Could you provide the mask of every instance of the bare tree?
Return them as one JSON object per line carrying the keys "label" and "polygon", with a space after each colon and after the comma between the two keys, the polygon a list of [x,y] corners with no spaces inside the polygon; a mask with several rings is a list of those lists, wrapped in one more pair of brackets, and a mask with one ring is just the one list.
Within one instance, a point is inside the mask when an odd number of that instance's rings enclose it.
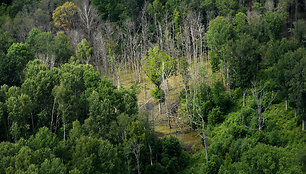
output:
{"label": "bare tree", "polygon": [[[148,2],[145,2],[141,14],[141,41],[140,43],[141,57],[144,57],[146,55],[148,48],[147,48],[148,43],[147,43],[149,39],[148,30],[148,25],[147,12],[147,8]],[[147,89],[145,77],[143,78],[144,88],[144,106],[146,110],[147,96]],[[140,60],[141,66],[139,67],[142,67],[143,66],[141,61]],[[141,71],[140,72],[141,74]]]}
{"label": "bare tree", "polygon": [[93,42],[93,34],[97,29],[99,25],[99,22],[98,17],[99,19],[98,13],[94,6],[91,5],[89,0],[82,0],[82,1],[77,3],[79,7],[79,14],[81,26],[82,29],[85,33],[85,35],[87,39],[90,43],[92,46]]}
{"label": "bare tree", "polygon": [[100,74],[102,75],[102,74],[106,76],[108,75],[108,67],[107,54],[105,42],[102,33],[102,31],[98,30],[97,31],[93,33],[93,39],[92,37],[93,45],[93,58],[92,62],[95,67]]}
{"label": "bare tree", "polygon": [[268,104],[265,106],[263,106],[263,102],[266,96],[265,86],[263,86],[261,82],[259,84],[255,82],[252,82],[253,86],[252,92],[254,99],[256,103],[256,111],[258,118],[258,130],[261,131],[264,125],[265,119],[269,118],[267,117],[263,117],[263,116],[269,108],[274,100],[276,96],[276,94],[272,92],[272,95],[270,99],[269,100]]}
{"label": "bare tree", "polygon": [[[17,41],[25,42],[27,38],[27,36],[29,32],[33,27],[34,29],[34,21],[32,17],[27,11],[23,10],[23,11],[18,13],[16,17],[14,19],[14,26],[16,27],[15,29]],[[9,29],[7,30],[11,30],[13,29]]]}
{"label": "bare tree", "polygon": [[166,112],[168,120],[168,125],[170,129],[172,128],[171,125],[171,120],[169,112],[169,108],[168,93],[168,81],[171,75],[172,75],[175,68],[173,67],[169,69],[167,73],[166,72],[164,62],[162,62],[162,81],[165,82],[163,86],[163,90],[165,95],[165,104]]}
{"label": "bare tree", "polygon": [[141,45],[141,38],[139,34],[138,33],[135,22],[130,19],[127,19],[124,24],[126,30],[125,34],[125,38],[126,46],[122,49],[125,50],[126,59],[129,63],[131,70],[134,71],[134,75],[135,75],[134,79],[138,82],[140,83],[142,79],[141,78],[141,49],[140,51]]}
{"label": "bare tree", "polygon": [[34,12],[33,16],[34,22],[35,27],[39,29],[44,32],[46,32],[50,31],[50,26],[49,24],[51,20],[50,14],[49,16],[48,11],[45,11],[39,8]]}
{"label": "bare tree", "polygon": [[[188,116],[190,121],[191,121],[190,126],[192,128],[194,124],[196,126],[196,130],[198,134],[203,140],[204,148],[206,156],[206,161],[208,161],[208,148],[206,136],[205,125],[205,121],[204,117],[201,113],[201,107],[200,107],[198,102],[196,102],[194,103],[195,107],[194,106],[197,116],[199,117],[198,119],[194,119],[194,115],[192,114],[187,114],[187,118]],[[197,90],[194,86],[194,93],[197,93]]]}
{"label": "bare tree", "polygon": [[[106,50],[106,55],[108,63],[110,66],[113,77],[113,79],[116,79],[117,87],[118,88],[120,88],[120,74],[121,70],[122,58],[124,58],[124,55],[118,53],[117,50],[117,49],[119,45],[119,41],[124,37],[123,34],[122,30],[118,26],[113,23],[109,22],[105,22],[103,25],[104,37],[105,47],[107,51]],[[121,46],[121,51],[122,49],[122,44]]]}

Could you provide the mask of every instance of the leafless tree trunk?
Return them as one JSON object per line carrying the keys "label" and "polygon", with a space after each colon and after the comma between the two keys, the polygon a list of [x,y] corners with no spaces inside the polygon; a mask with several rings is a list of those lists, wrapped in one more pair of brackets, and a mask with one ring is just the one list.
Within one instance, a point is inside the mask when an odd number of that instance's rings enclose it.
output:
{"label": "leafless tree trunk", "polygon": [[[206,136],[205,127],[205,123],[204,116],[199,112],[201,112],[200,107],[197,106],[197,107],[196,111],[198,115],[200,118],[200,120],[196,121],[194,121],[191,123],[197,126],[197,130],[198,134],[203,140],[204,148],[206,157],[206,161],[208,161],[209,157],[208,159],[208,148]],[[198,105],[197,102],[196,104]]]}
{"label": "leafless tree trunk", "polygon": [[66,139],[66,133],[65,120],[63,124],[64,124],[64,142]]}
{"label": "leafless tree trunk", "polygon": [[257,105],[257,109],[258,123],[258,130],[261,131],[264,125],[265,119],[268,117],[264,118],[263,115],[267,111],[274,100],[276,96],[276,94],[272,94],[272,96],[269,101],[268,105],[264,107],[262,104],[264,103],[262,103],[266,96],[265,95],[265,86],[262,86],[262,83],[258,84],[255,82],[253,82],[253,86],[252,93],[255,101]]}
{"label": "leafless tree trunk", "polygon": [[159,109],[159,113],[162,114],[162,110],[161,112],[162,109],[161,106],[161,102],[159,101],[158,100]]}
{"label": "leafless tree trunk", "polygon": [[[145,2],[141,14],[141,40],[140,47],[141,53],[141,58],[145,56],[147,52],[147,43],[149,39],[148,38],[148,20],[146,16],[147,12],[147,8],[148,2]],[[144,86],[144,98],[145,108],[146,110],[147,96],[147,86],[146,81],[144,76],[143,80]],[[141,70],[140,72],[140,78],[141,76]],[[142,67],[142,63],[141,66],[139,67]]]}
{"label": "leafless tree trunk", "polygon": [[[108,68],[107,53],[104,39],[102,35],[101,31],[97,31],[93,33],[93,54],[93,59],[92,63],[93,63],[97,71],[100,72],[101,75],[107,76],[108,74]],[[101,70],[101,67],[103,67],[103,70]]]}
{"label": "leafless tree trunk", "polygon": [[208,152],[206,139],[205,128],[205,123],[203,117],[201,117],[202,121],[201,126],[202,124],[202,135],[204,146],[206,157],[206,161],[208,161]]}
{"label": "leafless tree trunk", "polygon": [[140,169],[140,156],[141,148],[141,144],[137,143],[138,142],[133,142],[132,145],[131,149],[133,154],[134,154],[134,155],[136,159],[137,164],[137,168],[138,174],[141,174]]}
{"label": "leafless tree trunk", "polygon": [[165,96],[165,104],[166,112],[168,120],[168,125],[170,129],[172,128],[171,125],[170,115],[169,112],[168,107],[169,109],[168,103],[169,105],[168,100],[168,80],[170,76],[173,73],[166,74],[165,71],[164,62],[162,62],[162,81],[165,82],[167,82],[163,85],[163,89]]}
{"label": "leafless tree trunk", "polygon": [[152,166],[153,165],[152,156],[152,149],[149,143],[148,148],[149,146],[150,156],[150,165]]}
{"label": "leafless tree trunk", "polygon": [[82,32],[84,32],[84,34],[87,40],[89,41],[90,45],[93,45],[94,40],[93,36],[94,32],[98,29],[99,25],[99,16],[97,11],[95,7],[91,5],[90,1],[88,0],[77,0],[77,2],[76,3],[79,8],[79,14],[78,12],[80,19],[80,25],[82,29]]}

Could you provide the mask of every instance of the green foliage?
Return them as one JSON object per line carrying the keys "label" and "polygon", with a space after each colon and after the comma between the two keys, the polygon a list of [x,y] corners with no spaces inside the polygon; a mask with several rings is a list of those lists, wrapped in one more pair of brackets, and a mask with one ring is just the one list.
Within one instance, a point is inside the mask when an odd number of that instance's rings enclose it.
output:
{"label": "green foliage", "polygon": [[5,54],[6,54],[9,48],[13,42],[13,40],[8,34],[8,32],[6,32],[1,29],[0,30],[0,52],[4,53]]}
{"label": "green foliage", "polygon": [[210,113],[209,111],[208,118],[208,124],[214,126],[214,125],[222,122],[223,120],[222,116],[222,112],[221,112],[219,107],[215,107],[217,108],[213,108],[211,111]]}
{"label": "green foliage", "polygon": [[165,101],[165,95],[164,91],[158,88],[153,88],[150,92],[151,96],[155,99],[162,103],[163,102]]}
{"label": "green foliage", "polygon": [[78,50],[76,52],[76,58],[77,58],[83,62],[87,62],[85,63],[88,64],[91,58],[93,53],[93,49],[89,44],[86,39],[82,39],[82,40],[78,45]]}
{"label": "green foliage", "polygon": [[216,6],[218,10],[219,14],[220,15],[224,16],[231,15],[233,16],[236,12],[236,11],[239,7],[239,3],[237,1],[233,0],[216,0]]}
{"label": "green foliage", "polygon": [[281,57],[279,61],[278,60],[278,64],[274,65],[275,69],[274,71],[275,81],[274,81],[280,93],[278,94],[283,98],[284,98],[288,99],[289,95],[290,81],[291,80],[293,75],[292,72],[296,63],[295,57],[296,58],[300,59],[302,55],[298,56],[293,52],[296,49],[292,49],[292,52],[291,50],[283,55]]}
{"label": "green foliage", "polygon": [[230,65],[232,71],[231,76],[233,85],[244,89],[248,87],[250,87],[251,81],[255,79],[258,68],[258,67],[260,56],[257,50],[259,46],[256,40],[251,37],[250,35],[241,34],[236,41],[230,42],[229,43],[229,47],[228,54],[230,54],[231,58],[229,59]]}
{"label": "green foliage", "polygon": [[305,48],[300,48],[294,52],[290,52],[284,56],[294,61],[294,66],[292,70],[291,70],[292,75],[290,81],[289,80],[290,86],[290,90],[289,88],[290,93],[289,95],[291,99],[299,110],[301,116],[304,121],[306,117],[305,109],[306,107],[306,56],[306,52]]}
{"label": "green foliage", "polygon": [[87,70],[85,70],[83,75],[85,88],[98,88],[100,81],[100,77],[99,73],[94,71],[92,67],[91,69]]}
{"label": "green foliage", "polygon": [[284,27],[285,21],[287,17],[287,15],[283,13],[272,12],[268,12],[264,15],[263,19],[265,22],[265,27],[267,28],[267,32],[270,39],[271,40],[277,40],[281,38],[281,34]]}
{"label": "green foliage", "polygon": [[210,64],[212,68],[213,71],[217,71],[219,69],[219,65],[221,61],[225,58],[224,55],[226,51],[226,44],[233,36],[233,28],[231,24],[223,17],[222,16],[218,16],[209,23],[208,31],[206,32],[207,42],[209,48]]}
{"label": "green foliage", "polygon": [[268,47],[266,51],[266,56],[265,54],[267,61],[268,65],[272,66],[273,65],[277,64],[277,63],[282,56],[289,51],[293,51],[297,49],[299,46],[298,47],[298,42],[295,40],[289,40],[284,38],[280,41],[279,40],[275,41],[269,41],[267,44]]}
{"label": "green foliage", "polygon": [[51,132],[47,127],[41,127],[38,132],[34,135],[32,135],[27,141],[27,145],[32,148],[31,149],[35,150],[47,148],[53,149],[56,145],[58,142],[56,138],[56,135]]}
{"label": "green foliage", "polygon": [[153,2],[148,5],[148,10],[149,14],[153,17],[155,17],[155,18],[160,20],[162,17],[162,13],[159,12],[164,12],[164,7],[161,1],[159,0],[154,0]]}
{"label": "green foliage", "polygon": [[306,24],[304,20],[299,20],[295,22],[294,23],[294,28],[293,33],[295,40],[296,40],[302,45],[305,47],[306,47],[306,34],[305,32]]}
{"label": "green foliage", "polygon": [[[28,35],[27,42],[35,52],[37,57],[38,58],[45,62],[48,66],[52,67],[54,65],[58,66],[64,63],[68,62],[68,60],[73,54],[73,49],[70,40],[71,39],[62,32],[58,32],[56,36],[54,37],[52,33],[48,32],[42,32],[39,30],[34,28],[30,31]],[[51,60],[53,59],[54,56],[56,60]]]}
{"label": "green foliage", "polygon": [[35,28],[33,28],[28,34],[28,36],[26,42],[28,44],[34,46],[35,44],[35,37],[40,34],[42,33],[39,29]]}
{"label": "green foliage", "polygon": [[[0,8],[0,173],[136,173],[139,164],[139,173],[305,173],[305,133],[300,130],[302,120],[305,120],[306,77],[305,42],[305,24],[301,1],[284,0],[280,1],[267,0],[263,1],[207,0],[151,0],[147,2],[140,0],[90,0],[88,11],[81,1],[74,1],[88,16],[88,26],[92,24],[90,18],[96,19],[95,7],[103,21],[94,21],[93,38],[89,43],[84,39],[76,46],[86,32],[80,30],[79,19],[80,9],[71,2],[64,0],[4,0]],[[182,76],[185,89],[181,96],[180,111],[193,116],[192,128],[199,129],[198,123],[205,126],[206,140],[208,147],[208,161],[205,160],[205,152],[202,148],[191,157],[183,149],[179,141],[175,137],[157,139],[146,112],[138,113],[138,106],[136,88],[128,89],[117,89],[110,80],[100,77],[110,75],[109,67],[116,69],[116,62],[135,67],[140,76],[143,70],[155,86],[150,95],[161,102],[165,101],[165,95],[161,88],[161,84],[176,72],[179,57],[179,71]],[[261,81],[266,85],[262,102],[259,107],[251,99],[250,85],[252,80]],[[268,106],[272,95],[277,91],[278,97],[264,113],[265,128],[258,132],[258,109],[263,109]],[[193,56],[199,60],[199,71],[189,72]],[[247,105],[241,109],[242,90],[246,92]],[[213,71],[212,76],[209,68],[202,71],[208,59]],[[95,72],[103,63],[105,74]],[[163,52],[157,47],[146,50],[151,45],[161,45]],[[199,74],[205,83],[195,81]],[[289,99],[289,108],[285,108],[285,99]],[[230,81],[231,90],[223,85]],[[190,21],[184,19],[191,16],[195,18]],[[79,63],[92,63],[96,67]],[[55,33],[54,28],[65,32]],[[176,100],[170,97],[170,103]],[[121,25],[125,20],[127,25]],[[148,50],[147,56],[142,56]],[[141,63],[139,57],[144,57]],[[173,95],[170,89],[168,95]]]}
{"label": "green foliage", "polygon": [[244,13],[240,12],[236,14],[232,21],[232,23],[234,27],[235,32],[238,34],[242,32],[245,32],[247,28],[247,17]]}
{"label": "green foliage", "polygon": [[[205,0],[200,2],[201,3],[200,5],[201,9],[203,9],[205,15],[203,16],[206,16],[208,21],[210,21],[218,16],[233,16],[238,12],[244,12],[246,11],[245,7],[241,6],[240,2],[239,2],[232,0],[224,0],[226,1],[218,0]],[[245,3],[247,2],[245,1],[244,1]]]}
{"label": "green foliage", "polygon": [[116,152],[112,145],[107,141],[100,140],[96,138],[93,138],[82,136],[78,139],[77,139],[75,148],[74,148],[72,156],[72,160],[74,165],[73,167],[77,169],[82,173],[94,173],[98,171],[102,172],[103,173],[109,173],[113,170],[115,161],[116,159]]}
{"label": "green foliage", "polygon": [[30,97],[24,94],[19,95],[21,96],[15,97],[10,97],[6,102],[7,109],[9,114],[8,115],[8,120],[10,124],[11,122],[11,127],[13,139],[16,141],[22,136],[20,135],[26,135],[29,128],[29,124],[27,124],[27,120],[30,118],[31,110],[31,102]]}
{"label": "green foliage", "polygon": [[92,0],[92,3],[97,6],[101,16],[104,19],[108,19],[113,22],[119,21],[120,19],[120,17],[124,8],[122,1],[118,0],[113,1],[113,0],[102,1],[98,0]]}
{"label": "green foliage", "polygon": [[162,139],[161,142],[161,163],[169,173],[177,173],[180,169],[184,168],[187,164],[188,158],[189,158],[187,154],[185,153],[184,152],[177,138],[170,136],[172,137]]}
{"label": "green foliage", "polygon": [[50,32],[40,32],[33,36],[35,38],[29,38],[30,41],[32,41],[32,47],[35,48],[36,53],[40,53],[45,55],[49,55],[53,54],[54,50],[55,50],[54,47],[53,41],[54,42],[52,33]]}
{"label": "green foliage", "polygon": [[228,111],[228,110],[231,105],[231,101],[230,101],[226,92],[225,88],[222,83],[218,81],[214,83],[213,87],[210,87],[204,84],[198,87],[199,89],[197,90],[199,90],[196,97],[196,103],[198,108],[199,106],[199,110],[200,114],[204,116],[205,122],[208,121],[209,124],[213,125],[221,123],[223,121],[223,117],[224,113]]}
{"label": "green foliage", "polygon": [[229,154],[231,158],[234,162],[239,162],[242,154],[255,146],[256,142],[254,139],[248,138],[243,138],[241,139],[237,139],[237,140],[232,142],[230,146]]}
{"label": "green foliage", "polygon": [[[294,161],[290,156],[287,156],[286,152],[284,149],[266,145],[262,144],[258,144],[257,146],[250,150],[246,152],[242,155],[242,161],[244,165],[249,166],[249,168],[241,169],[246,172],[249,173],[275,173],[280,170],[285,169],[289,172],[291,167],[291,170],[293,166],[291,166]],[[300,173],[299,169],[295,172]]]}
{"label": "green foliage", "polygon": [[28,62],[29,61],[34,59],[34,53],[29,48],[27,44],[19,43],[15,43],[10,46],[10,47],[7,52],[7,55],[0,59],[0,84],[6,84],[10,86],[16,85],[20,85],[23,79],[22,75],[22,71]]}
{"label": "green foliage", "polygon": [[40,173],[45,174],[54,174],[56,173],[61,174],[65,174],[66,172],[66,168],[64,164],[62,163],[61,159],[57,158],[53,158],[50,161],[49,159],[45,159],[45,161],[41,164]]}
{"label": "green foliage", "polygon": [[149,49],[148,54],[148,56],[147,56],[142,59],[144,71],[149,78],[152,83],[159,89],[162,82],[163,77],[164,75],[164,78],[170,77],[175,72],[176,68],[176,60],[172,57],[168,55],[164,52],[160,50],[159,49],[157,45],[156,47]]}
{"label": "green foliage", "polygon": [[73,48],[71,44],[70,38],[62,32],[58,32],[55,38],[54,37],[55,53],[56,58],[55,63],[55,65],[60,65],[64,63],[67,63],[69,59],[73,54]]}
{"label": "green foliage", "polygon": [[264,12],[265,8],[264,8],[262,3],[256,2],[254,3],[252,8],[254,8],[257,12],[262,13]]}

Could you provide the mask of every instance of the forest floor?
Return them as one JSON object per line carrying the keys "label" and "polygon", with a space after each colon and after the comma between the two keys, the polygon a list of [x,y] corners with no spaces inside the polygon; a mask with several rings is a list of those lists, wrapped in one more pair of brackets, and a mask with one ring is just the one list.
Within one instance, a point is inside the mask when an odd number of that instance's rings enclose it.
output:
{"label": "forest floor", "polygon": [[[157,101],[152,98],[149,91],[155,87],[142,72],[142,79],[146,78],[145,79],[145,84],[144,81],[137,85],[137,94],[139,110],[147,112],[149,119],[153,124],[156,135],[159,139],[168,136],[176,136],[180,141],[184,149],[186,150],[195,152],[201,148],[200,137],[196,131],[191,131],[189,126],[186,123],[186,119],[181,117],[178,109],[180,104],[179,99],[180,94],[183,89],[183,84],[181,75],[173,75],[169,80],[169,92],[168,96],[171,119],[171,130],[168,125],[168,121],[166,113],[165,105],[166,104],[162,103],[161,108],[161,113],[159,113],[159,106]],[[120,74],[120,85],[126,88],[130,88],[134,83],[135,79],[135,73],[127,69],[123,69]],[[145,99],[145,92],[144,88],[146,83],[146,87],[147,99]]]}

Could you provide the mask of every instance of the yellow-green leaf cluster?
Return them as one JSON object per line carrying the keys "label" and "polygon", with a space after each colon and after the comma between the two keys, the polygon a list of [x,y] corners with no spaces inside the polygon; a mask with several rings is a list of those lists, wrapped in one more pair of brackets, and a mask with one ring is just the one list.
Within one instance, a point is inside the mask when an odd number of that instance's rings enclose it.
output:
{"label": "yellow-green leaf cluster", "polygon": [[53,20],[53,24],[56,28],[64,30],[67,30],[71,28],[73,23],[73,19],[74,19],[78,11],[78,9],[76,5],[72,2],[66,2],[61,6],[57,7],[53,12],[52,18]]}

